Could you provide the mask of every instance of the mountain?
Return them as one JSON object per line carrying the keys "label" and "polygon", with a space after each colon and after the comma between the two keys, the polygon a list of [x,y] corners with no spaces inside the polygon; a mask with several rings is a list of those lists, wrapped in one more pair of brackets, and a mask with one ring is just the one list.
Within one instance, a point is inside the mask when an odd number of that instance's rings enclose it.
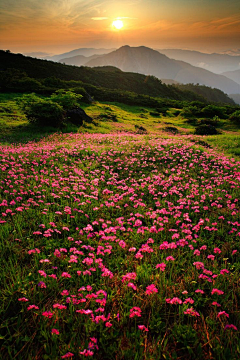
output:
{"label": "mountain", "polygon": [[184,61],[194,66],[200,67],[215,73],[220,74],[224,72],[229,71],[240,69],[240,56],[234,56],[227,54],[221,54],[215,53],[209,54],[196,51],[185,50],[179,49],[159,49],[158,51],[162,54],[164,54],[170,58],[177,60]]}
{"label": "mountain", "polygon": [[[237,83],[240,84],[240,69],[238,70],[225,72],[221,74],[229,78],[230,79],[231,79]],[[239,94],[240,92],[240,85],[239,87]]]}
{"label": "mountain", "polygon": [[220,89],[221,90],[228,94],[233,93],[239,93],[239,85],[235,82],[222,75],[215,74],[207,70],[193,66],[185,62],[171,59],[155,50],[143,46],[137,47],[124,46],[108,54],[99,56],[98,58],[91,60],[84,65],[91,67],[102,66],[112,66],[117,67],[123,71],[139,73],[155,76],[160,79],[171,79],[184,84],[191,83],[204,85]]}
{"label": "mountain", "polygon": [[98,55],[93,55],[88,57],[81,55],[76,55],[78,56],[69,57],[61,59],[58,62],[68,65],[81,66],[85,65],[87,62],[100,56]]}
{"label": "mountain", "polygon": [[233,100],[219,90],[206,87],[202,90],[197,86],[191,85],[191,89],[179,89],[178,87],[164,84],[155,76],[144,75],[131,72],[124,72],[117,68],[112,66],[94,68],[81,66],[69,66],[56,62],[27,57],[20,54],[14,54],[6,51],[0,50],[0,91],[29,92],[36,92],[42,94],[48,94],[61,89],[73,89],[87,98],[86,93],[98,100],[103,101],[116,101],[131,104],[139,104],[154,107],[158,107],[161,101],[170,102],[177,100],[184,101],[219,102],[234,105]]}
{"label": "mountain", "polygon": [[101,48],[97,49],[93,48],[80,48],[78,49],[72,50],[72,51],[49,57],[46,58],[47,60],[58,61],[62,59],[64,59],[76,56],[81,55],[88,57],[96,54],[106,54],[116,49],[109,49]]}

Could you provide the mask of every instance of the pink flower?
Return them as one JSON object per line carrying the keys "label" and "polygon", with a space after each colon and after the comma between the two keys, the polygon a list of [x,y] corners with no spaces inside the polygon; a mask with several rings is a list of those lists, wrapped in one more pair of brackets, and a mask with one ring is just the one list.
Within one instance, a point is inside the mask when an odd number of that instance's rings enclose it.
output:
{"label": "pink flower", "polygon": [[57,329],[53,328],[51,331],[52,335],[53,334],[59,335],[59,331]]}
{"label": "pink flower", "polygon": [[217,316],[218,317],[222,316],[223,315],[229,318],[229,314],[224,311],[220,311]]}
{"label": "pink flower", "polygon": [[134,284],[130,282],[130,284],[129,282],[127,286],[132,288],[134,290],[138,289],[137,288]]}
{"label": "pink flower", "polygon": [[[182,300],[177,297],[175,297],[171,299],[165,299],[167,300],[165,301],[171,304],[177,305],[178,303],[179,305],[182,304]],[[166,301],[168,300],[170,301]]]}
{"label": "pink flower", "polygon": [[50,319],[52,318],[53,314],[53,313],[49,311],[46,311],[42,313],[42,315]]}
{"label": "pink flower", "polygon": [[196,317],[199,317],[200,315],[197,311],[192,308],[189,308],[185,310],[184,313],[185,314]]}
{"label": "pink flower", "polygon": [[130,280],[135,280],[137,275],[135,274],[137,273],[132,272],[134,273],[127,273],[127,274],[122,276],[122,282],[124,282]]}
{"label": "pink flower", "polygon": [[168,256],[166,259],[166,261],[175,261],[175,258],[171,256]]}
{"label": "pink flower", "polygon": [[69,295],[69,291],[67,290],[63,290],[61,293],[62,296],[64,296],[67,295],[65,296]]}
{"label": "pink flower", "polygon": [[80,354],[87,357],[88,356],[93,356],[94,354],[94,352],[90,350],[85,349],[81,352],[78,353]]}
{"label": "pink flower", "polygon": [[158,290],[154,284],[150,284],[152,285],[147,286],[145,293],[146,295],[150,295],[154,293],[157,293],[158,291]]}
{"label": "pink flower", "polygon": [[215,294],[220,295],[224,294],[224,292],[218,289],[214,288],[213,288],[211,293],[212,295]]}
{"label": "pink flower", "polygon": [[161,263],[156,265],[156,269],[158,269],[158,267],[161,271],[165,271],[166,265],[165,263]]}
{"label": "pink flower", "polygon": [[40,281],[38,284],[38,287],[42,288],[46,288],[46,284],[44,282]]}
{"label": "pink flower", "polygon": [[34,305],[29,305],[27,309],[28,310],[34,309],[38,310],[40,308],[38,306]]}
{"label": "pink flower", "polygon": [[141,314],[142,310],[138,307],[134,307],[130,309],[130,315],[129,317],[131,318],[135,316],[141,317]]}
{"label": "pink flower", "polygon": [[227,324],[224,329],[224,330],[231,329],[238,331],[236,330],[238,330],[236,326],[232,324]]}
{"label": "pink flower", "polygon": [[105,326],[109,328],[113,325],[109,322],[106,322],[105,325]]}
{"label": "pink flower", "polygon": [[226,269],[222,269],[221,271],[220,269],[220,274],[222,275],[227,274],[230,272]]}
{"label": "pink flower", "polygon": [[204,291],[200,289],[198,289],[194,292],[197,293],[205,294],[204,293]]}
{"label": "pink flower", "polygon": [[194,262],[193,264],[196,268],[196,269],[200,270],[198,269],[204,269],[204,264],[201,262]]}
{"label": "pink flower", "polygon": [[71,275],[69,273],[65,272],[64,272],[60,275],[63,277],[67,278],[71,278]]}
{"label": "pink flower", "polygon": [[70,352],[68,352],[64,355],[60,357],[63,358],[69,358],[74,356],[74,354]]}
{"label": "pink flower", "polygon": [[138,328],[141,330],[143,330],[147,332],[150,331],[143,325],[138,325]]}
{"label": "pink flower", "polygon": [[213,307],[214,306],[221,307],[221,306],[218,302],[214,301],[215,302],[212,302]]}
{"label": "pink flower", "polygon": [[24,298],[19,298],[18,301],[24,302],[28,302],[29,300],[27,298],[23,297]]}
{"label": "pink flower", "polygon": [[195,301],[191,298],[188,298],[182,303],[187,304],[188,303],[193,304],[194,302]]}

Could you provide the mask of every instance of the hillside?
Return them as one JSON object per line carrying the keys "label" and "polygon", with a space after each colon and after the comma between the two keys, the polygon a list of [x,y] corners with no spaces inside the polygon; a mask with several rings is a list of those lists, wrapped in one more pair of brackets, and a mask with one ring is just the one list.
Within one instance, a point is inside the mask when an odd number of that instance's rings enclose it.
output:
{"label": "hillside", "polygon": [[155,76],[160,79],[171,79],[185,84],[190,83],[199,84],[217,88],[227,93],[238,93],[239,89],[238,84],[222,75],[218,75],[198,67],[195,67],[185,62],[171,59],[155,50],[143,46],[137,47],[123,46],[117,50],[105,55],[100,56],[93,60],[91,60],[84,65],[92,67],[101,66],[106,66],[108,65],[117,67],[122,70],[145,74]]}
{"label": "hillside", "polygon": [[[233,70],[240,69],[240,56],[234,56],[226,54],[222,54],[214,53],[210,54],[204,53],[198,51],[194,51],[178,49],[157,49],[160,53],[165,55],[172,59],[183,61],[188,63],[194,66],[200,67],[215,73],[220,74],[224,72]],[[231,79],[234,80],[236,79]]]}
{"label": "hillside", "polygon": [[[227,77],[232,80],[233,80],[240,85],[240,69],[239,70],[224,72],[225,73],[221,74]],[[240,92],[240,86],[239,87],[239,94]]]}
{"label": "hillside", "polygon": [[[0,51],[1,86],[3,90],[19,91],[50,92],[62,88],[77,87],[85,88],[88,93],[98,99],[104,97],[105,101],[107,96],[120,99],[131,95],[119,93],[119,91],[131,92],[148,96],[165,98],[175,100],[179,100],[192,101],[196,100],[204,102],[204,98],[191,91],[184,91],[174,86],[163,84],[160,80],[153,76],[148,76],[132,72],[128,73],[113,67],[107,67],[95,68],[70,66],[45,60],[36,59],[18,54],[14,54],[4,51]],[[224,94],[220,101],[230,104],[235,103]],[[207,97],[207,101],[214,101],[212,97]],[[108,92],[101,90],[102,88],[112,90]]]}

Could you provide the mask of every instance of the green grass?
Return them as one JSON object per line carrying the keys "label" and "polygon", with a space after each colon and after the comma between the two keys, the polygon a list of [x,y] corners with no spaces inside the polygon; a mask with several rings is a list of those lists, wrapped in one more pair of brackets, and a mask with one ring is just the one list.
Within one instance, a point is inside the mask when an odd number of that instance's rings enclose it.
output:
{"label": "green grass", "polygon": [[[104,103],[98,102],[91,104],[86,104],[82,103],[82,107],[93,119],[93,123],[85,123],[80,127],[69,124],[57,130],[59,132],[67,133],[71,132],[76,133],[101,133],[105,134],[115,132],[126,132],[136,133],[140,126],[144,127],[148,133],[160,135],[164,138],[173,136],[172,132],[164,131],[168,127],[176,127],[178,131],[178,136],[190,136],[194,138],[194,124],[185,119],[180,115],[174,116],[180,109],[173,108],[168,110],[166,116],[157,113],[155,109],[137,106],[132,106],[114,102]],[[19,143],[29,141],[38,141],[52,133],[56,132],[56,128],[46,127],[40,127],[29,124],[24,113],[20,109],[16,102],[23,94],[8,93],[10,94],[0,94],[0,142],[3,144]],[[225,119],[220,119],[217,127],[220,132],[218,136],[205,136],[201,139],[220,152],[238,158],[240,157],[239,142],[240,128],[235,124]]]}

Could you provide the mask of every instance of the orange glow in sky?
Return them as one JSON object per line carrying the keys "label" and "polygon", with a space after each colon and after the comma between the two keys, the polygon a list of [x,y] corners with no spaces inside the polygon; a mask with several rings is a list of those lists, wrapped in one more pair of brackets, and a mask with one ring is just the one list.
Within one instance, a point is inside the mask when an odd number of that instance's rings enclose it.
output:
{"label": "orange glow in sky", "polygon": [[240,0],[234,0],[98,0],[10,0],[0,0],[0,48],[16,52],[45,51],[53,54],[83,47],[95,47],[116,48],[123,45],[138,46],[142,45],[157,48],[186,48],[194,50],[204,50],[210,52],[239,48],[240,30]]}

